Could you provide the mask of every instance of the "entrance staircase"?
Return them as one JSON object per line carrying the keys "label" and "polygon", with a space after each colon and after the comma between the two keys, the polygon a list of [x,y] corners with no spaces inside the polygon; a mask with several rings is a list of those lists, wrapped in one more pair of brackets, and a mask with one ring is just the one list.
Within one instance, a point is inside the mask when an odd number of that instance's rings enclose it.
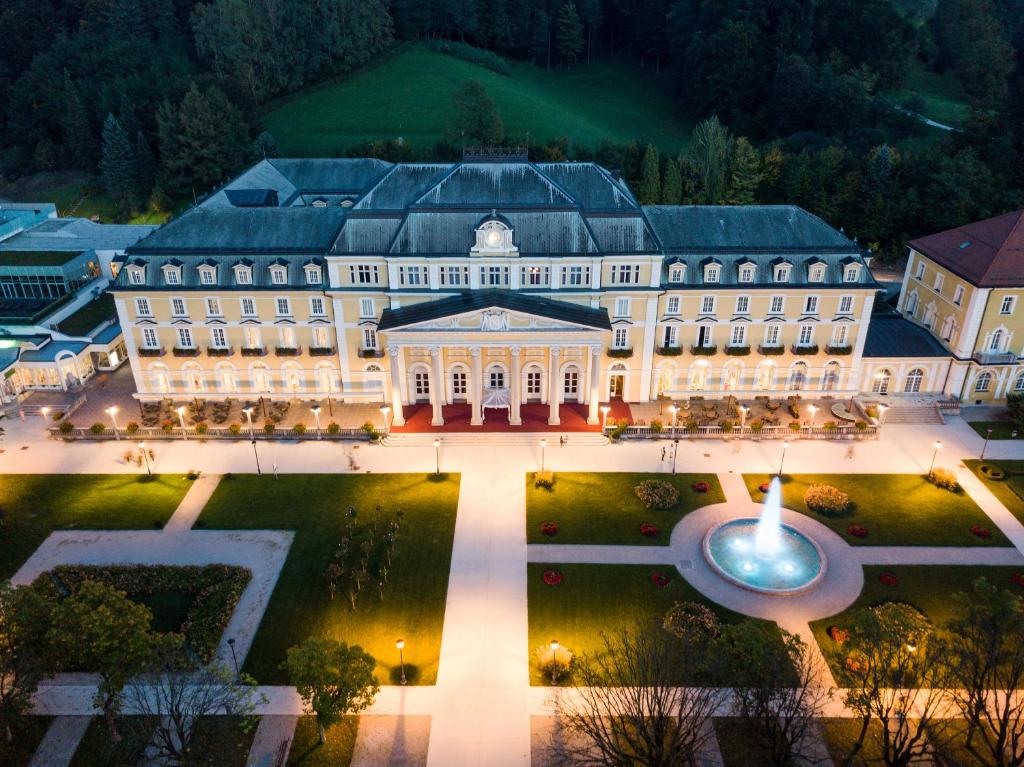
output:
{"label": "entrance staircase", "polygon": [[381,444],[388,447],[432,447],[435,439],[440,439],[442,447],[461,446],[526,446],[537,447],[542,439],[546,439],[549,448],[559,448],[559,436],[568,436],[567,446],[598,446],[610,444],[606,435],[594,432],[572,432],[567,435],[556,432],[537,433],[533,432],[516,433],[502,432],[459,432],[457,433],[391,433],[382,440]]}
{"label": "entrance staircase", "polygon": [[921,425],[934,424],[941,425],[946,423],[935,404],[895,404],[886,411],[884,418],[884,425]]}

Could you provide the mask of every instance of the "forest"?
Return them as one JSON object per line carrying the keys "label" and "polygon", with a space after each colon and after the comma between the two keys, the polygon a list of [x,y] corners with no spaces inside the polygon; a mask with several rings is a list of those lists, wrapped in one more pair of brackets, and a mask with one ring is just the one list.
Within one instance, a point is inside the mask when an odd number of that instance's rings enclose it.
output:
{"label": "forest", "polygon": [[[605,61],[626,61],[657,81],[694,134],[683,150],[647,142],[640,123],[634,141],[582,143],[553,137],[540,142],[504,129],[501,116],[485,86],[466,81],[449,105],[451,128],[430,147],[402,143],[399,131],[332,150],[333,155],[373,154],[390,159],[456,159],[466,144],[529,144],[534,159],[595,159],[624,173],[642,202],[721,204],[791,202],[804,206],[873,248],[883,260],[897,261],[909,238],[1024,205],[1024,0],[446,0],[266,0],[7,0],[0,8],[0,174],[7,179],[70,168],[96,177],[123,217],[148,209],[172,213],[206,194],[250,161],[277,153],[275,135],[262,127],[261,116],[277,101],[359,70],[412,42],[500,73],[511,62],[527,62],[549,72],[584,69]],[[950,131],[926,125],[918,116],[927,106],[909,84],[922,76],[958,82],[964,119]]]}

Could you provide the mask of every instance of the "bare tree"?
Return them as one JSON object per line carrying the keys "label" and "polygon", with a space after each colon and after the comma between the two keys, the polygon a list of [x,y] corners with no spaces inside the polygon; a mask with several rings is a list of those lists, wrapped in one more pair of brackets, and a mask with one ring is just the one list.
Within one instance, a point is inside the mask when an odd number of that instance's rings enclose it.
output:
{"label": "bare tree", "polygon": [[1022,767],[1024,763],[1024,698],[1019,691],[1024,684],[1024,600],[1008,590],[996,588],[983,577],[976,581],[971,595],[960,593],[954,597],[959,609],[956,615],[947,625],[948,636],[943,640],[943,649],[948,659],[953,685],[951,697],[967,723],[966,748],[994,767]]}
{"label": "bare tree", "polygon": [[930,747],[929,737],[941,737],[948,720],[942,718],[943,709],[948,701],[947,686],[948,673],[940,642],[935,639],[932,627],[924,615],[909,605],[889,602],[876,607],[859,609],[852,618],[845,663],[848,688],[844,703],[860,715],[861,725],[860,735],[843,765],[853,764],[866,739],[872,721],[880,725],[879,746],[885,767],[906,767],[926,755]]}
{"label": "bare tree", "polygon": [[603,651],[580,657],[573,668],[573,685],[559,694],[553,705],[566,741],[552,747],[558,764],[642,767],[676,767],[695,764],[710,731],[710,718],[724,701],[724,690],[696,683],[708,677],[710,652],[701,652],[657,627],[642,624],[610,635],[602,633]]}
{"label": "bare tree", "polygon": [[156,751],[155,756],[170,764],[183,765],[199,764],[205,755],[196,753],[196,723],[202,716],[227,715],[246,718],[252,716],[256,706],[262,700],[250,678],[237,679],[227,667],[215,663],[205,668],[188,662],[181,651],[164,653],[153,665],[150,672],[136,679],[126,687],[124,693],[124,708],[137,716],[129,717],[127,726],[142,728]]}
{"label": "bare tree", "polygon": [[811,764],[814,758],[811,735],[826,703],[835,692],[824,683],[825,676],[817,660],[800,637],[778,629],[775,625],[764,622],[745,621],[725,628],[722,638],[733,668],[732,676],[736,681],[732,703],[733,713],[749,724],[766,763],[772,767],[788,767],[796,763]]}

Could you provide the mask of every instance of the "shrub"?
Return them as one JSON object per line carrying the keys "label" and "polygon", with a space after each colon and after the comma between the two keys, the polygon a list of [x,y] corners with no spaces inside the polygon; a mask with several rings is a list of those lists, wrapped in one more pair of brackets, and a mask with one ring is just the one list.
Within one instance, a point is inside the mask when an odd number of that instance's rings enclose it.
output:
{"label": "shrub", "polygon": [[241,430],[241,425],[237,423],[232,423],[228,428],[229,433],[236,436],[240,434]]}
{"label": "shrub", "polygon": [[793,431],[798,431],[801,429],[801,425],[799,421],[790,421],[789,424],[789,429]]}
{"label": "shrub", "polygon": [[634,492],[647,509],[669,509],[674,507],[679,499],[679,493],[675,486],[668,482],[661,480],[645,480],[634,487]]}
{"label": "shrub", "polygon": [[90,431],[95,435],[103,434],[106,430],[106,425],[100,422],[96,422],[90,427]]}
{"label": "shrub", "polygon": [[201,422],[196,424],[195,429],[197,434],[202,435],[206,434],[208,431],[208,424],[204,423],[205,422]]}
{"label": "shrub", "polygon": [[546,585],[553,586],[561,584],[564,579],[564,577],[560,570],[552,568],[543,571],[542,577],[543,581]]}
{"label": "shrub", "polygon": [[830,485],[811,485],[804,494],[804,501],[807,507],[814,512],[826,515],[836,515],[844,513],[850,509],[849,495]]}
{"label": "shrub", "polygon": [[791,402],[787,404],[787,409],[790,415],[795,419],[799,419],[800,415],[799,408],[795,402]]}
{"label": "shrub", "polygon": [[544,471],[539,471],[534,474],[534,484],[536,488],[551,489],[555,483],[555,476],[553,471],[546,470]]}
{"label": "shrub", "polygon": [[656,572],[651,574],[650,579],[653,584],[658,587],[666,587],[671,581],[671,577],[665,573]]}
{"label": "shrub", "polygon": [[361,431],[362,431],[368,435],[371,441],[376,441],[380,436],[376,430],[375,426],[371,422],[367,421],[360,427]]}
{"label": "shrub", "polygon": [[546,683],[554,682],[556,684],[570,679],[573,671],[573,663],[574,657],[571,651],[559,645],[554,652],[549,645],[541,645],[535,651],[537,666]]}
{"label": "shrub", "polygon": [[716,638],[720,635],[721,625],[718,616],[704,604],[690,601],[678,601],[666,612],[663,622],[663,629],[676,637],[693,644],[702,643]]}
{"label": "shrub", "polygon": [[167,433],[169,433],[173,430],[174,426],[173,422],[169,420],[165,420],[161,425],[162,430]]}
{"label": "shrub", "polygon": [[327,432],[332,435],[339,434],[341,426],[337,423],[332,421],[328,424],[327,428]]}
{"label": "shrub", "polygon": [[663,423],[659,420],[652,420],[650,424],[650,428],[653,433],[660,433],[664,431],[664,427]]}
{"label": "shrub", "polygon": [[955,492],[959,491],[960,487],[953,471],[947,468],[940,467],[936,467],[927,475],[927,479],[936,486],[940,488]]}
{"label": "shrub", "polygon": [[1001,481],[1005,479],[1006,475],[1005,471],[1001,468],[997,466],[988,464],[984,464],[979,467],[979,472],[988,479],[996,481]]}
{"label": "shrub", "polygon": [[200,475],[200,471],[193,469],[189,469],[186,474],[186,478],[193,481],[198,479]]}
{"label": "shrub", "polygon": [[874,419],[878,419],[879,412],[877,406],[873,405],[865,407],[865,412],[867,416]]}
{"label": "shrub", "polygon": [[263,427],[264,432],[268,434],[272,434],[276,428],[276,424],[272,421],[267,421]]}
{"label": "shrub", "polygon": [[822,428],[827,431],[834,431],[838,429],[837,425],[835,421],[828,421],[823,424]]}
{"label": "shrub", "polygon": [[855,424],[855,428],[859,431],[863,431],[867,429],[868,425],[865,421],[858,420]]}
{"label": "shrub", "polygon": [[693,419],[686,421],[685,430],[690,433],[695,433],[699,430],[699,425],[697,421]]}
{"label": "shrub", "polygon": [[132,435],[136,434],[139,430],[140,427],[138,423],[134,421],[130,421],[125,425],[125,430],[127,434]]}
{"label": "shrub", "polygon": [[620,439],[628,427],[628,422],[624,419],[619,421],[609,435],[610,439],[615,440]]}
{"label": "shrub", "polygon": [[432,40],[426,42],[427,47],[431,49],[477,65],[501,75],[510,75],[510,70],[508,64],[505,59],[495,53],[460,42],[447,40]]}
{"label": "shrub", "polygon": [[749,424],[751,431],[755,433],[760,433],[763,429],[763,422],[759,420],[755,420]]}
{"label": "shrub", "polygon": [[724,433],[729,433],[733,430],[734,426],[733,422],[729,420],[724,420],[719,423],[721,428]]}
{"label": "shrub", "polygon": [[848,641],[850,634],[848,630],[836,625],[828,626],[827,632],[828,636],[835,642],[840,645]]}
{"label": "shrub", "polygon": [[292,431],[293,433],[300,436],[305,434],[307,430],[306,424],[298,423],[292,426]]}
{"label": "shrub", "polygon": [[59,431],[63,434],[67,434],[71,432],[74,428],[73,424],[69,421],[63,421],[59,427]]}

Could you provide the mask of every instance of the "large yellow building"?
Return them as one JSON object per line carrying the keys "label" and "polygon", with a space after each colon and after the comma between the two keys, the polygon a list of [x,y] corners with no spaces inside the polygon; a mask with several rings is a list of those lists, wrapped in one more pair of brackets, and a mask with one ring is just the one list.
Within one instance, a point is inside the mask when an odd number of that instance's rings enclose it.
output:
{"label": "large yellow building", "polygon": [[523,408],[543,408],[548,424],[559,424],[567,406],[593,425],[604,401],[644,402],[662,396],[785,395],[808,392],[847,396],[865,388],[864,351],[877,287],[858,245],[816,217],[794,206],[640,206],[619,176],[592,163],[533,163],[513,154],[443,164],[392,164],[373,159],[265,160],[246,171],[204,202],[129,249],[115,282],[116,303],[140,397],[270,398],[327,397],[349,402],[385,402],[400,426],[409,405],[429,403],[432,424],[443,424],[446,406],[463,406],[473,424],[497,417],[521,424]]}

